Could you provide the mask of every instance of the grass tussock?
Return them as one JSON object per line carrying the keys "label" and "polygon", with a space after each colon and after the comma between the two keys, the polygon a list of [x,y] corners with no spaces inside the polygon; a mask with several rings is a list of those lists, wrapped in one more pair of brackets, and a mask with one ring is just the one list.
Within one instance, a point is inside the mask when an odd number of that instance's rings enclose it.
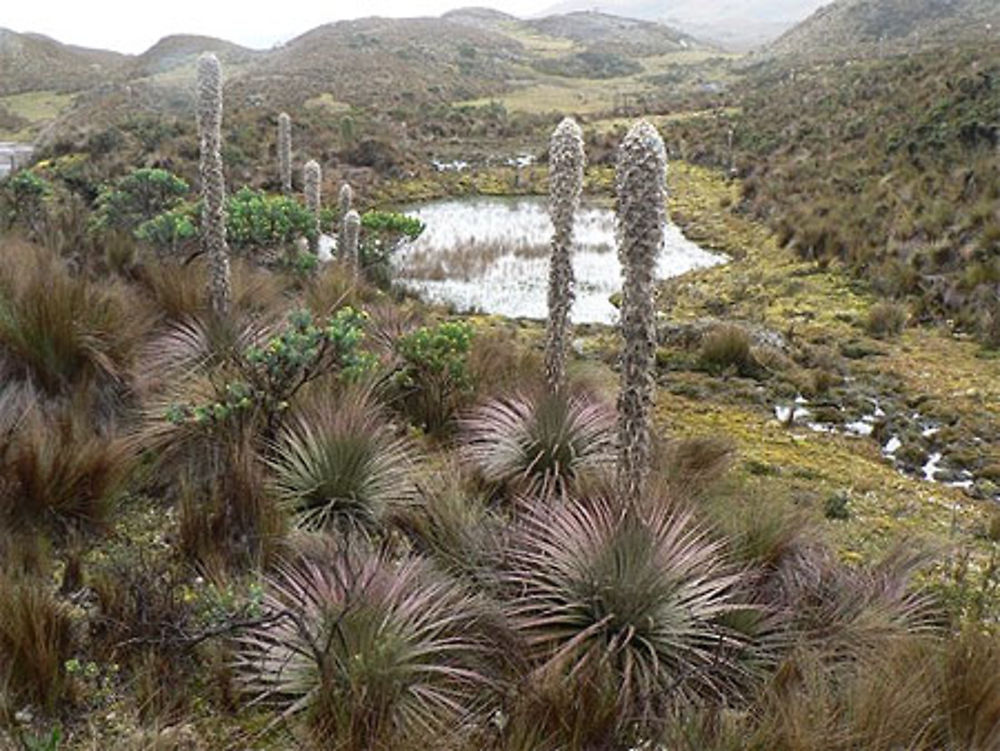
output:
{"label": "grass tussock", "polygon": [[89,414],[71,406],[48,411],[33,402],[18,407],[13,397],[0,398],[0,412],[6,412],[8,428],[0,438],[0,518],[9,529],[57,525],[61,527],[98,527],[107,521],[113,499],[123,488],[136,464],[136,447],[131,439],[111,431],[97,431],[93,426]]}
{"label": "grass tussock", "polygon": [[50,592],[45,582],[35,577],[17,574],[0,568],[0,600],[5,604],[0,611],[0,711],[0,721],[13,719],[4,716],[20,709],[27,702],[51,711],[63,700],[70,697],[70,683],[65,673],[64,664],[70,657],[75,646],[72,621],[68,606]]}
{"label": "grass tussock", "polygon": [[31,383],[50,396],[70,395],[87,386],[116,390],[122,390],[138,347],[148,330],[149,318],[123,286],[90,281],[84,278],[71,276],[63,262],[48,251],[16,242],[5,244],[5,261],[0,273],[0,366],[7,375]]}

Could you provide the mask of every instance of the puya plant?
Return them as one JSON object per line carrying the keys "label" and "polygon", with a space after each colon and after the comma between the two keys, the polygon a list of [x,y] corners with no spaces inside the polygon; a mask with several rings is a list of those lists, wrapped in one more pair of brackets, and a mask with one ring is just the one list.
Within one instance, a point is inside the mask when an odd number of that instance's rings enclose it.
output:
{"label": "puya plant", "polygon": [[581,130],[572,118],[565,118],[553,132],[550,142],[549,211],[554,230],[551,246],[548,298],[549,315],[546,329],[545,362],[546,382],[551,393],[561,391],[565,382],[565,364],[570,322],[569,316],[574,297],[571,255],[574,217],[579,206],[583,183],[585,157]]}
{"label": "puya plant", "polygon": [[346,229],[346,220],[348,213],[352,210],[354,193],[352,188],[349,183],[344,182],[339,189],[338,202],[338,215],[340,218],[340,224],[339,232],[342,237]]}
{"label": "puya plant", "polygon": [[277,151],[281,189],[283,194],[290,195],[292,191],[291,120],[287,113],[281,112],[278,117]]}
{"label": "puya plant", "polygon": [[220,316],[228,316],[232,294],[230,275],[229,251],[226,239],[225,188],[221,151],[222,91],[222,75],[219,60],[214,54],[206,53],[199,58],[197,71],[198,91],[198,107],[197,116],[200,135],[200,174],[202,185],[202,242],[210,267],[210,299],[213,312]]}
{"label": "puya plant", "polygon": [[319,163],[315,160],[309,160],[303,167],[303,183],[306,206],[313,216],[314,228],[310,236],[310,250],[317,253],[320,230],[322,172]]}
{"label": "puya plant", "polygon": [[619,457],[617,476],[619,494],[626,503],[637,501],[642,495],[651,460],[649,417],[652,402],[655,341],[653,287],[656,258],[662,247],[666,217],[666,152],[662,139],[654,127],[645,121],[640,121],[630,129],[620,147],[616,172],[619,255],[624,275],[621,322],[624,345],[621,361],[620,391],[618,399],[619,423]]}

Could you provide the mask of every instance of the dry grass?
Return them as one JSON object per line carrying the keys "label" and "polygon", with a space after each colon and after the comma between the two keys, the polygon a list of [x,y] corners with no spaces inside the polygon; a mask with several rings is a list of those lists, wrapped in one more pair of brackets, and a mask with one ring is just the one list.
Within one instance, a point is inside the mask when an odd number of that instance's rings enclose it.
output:
{"label": "dry grass", "polygon": [[52,711],[60,701],[68,697],[70,687],[62,667],[74,649],[72,619],[68,607],[53,596],[44,581],[32,577],[16,575],[0,568],[0,600],[4,604],[0,611],[0,721],[12,719],[2,717],[3,711],[19,710],[25,701]]}

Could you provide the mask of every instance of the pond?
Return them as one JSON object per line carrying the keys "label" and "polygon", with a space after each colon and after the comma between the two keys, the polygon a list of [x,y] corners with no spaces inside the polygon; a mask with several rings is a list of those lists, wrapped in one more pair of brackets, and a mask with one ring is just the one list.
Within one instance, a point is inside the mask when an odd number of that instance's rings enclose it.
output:
{"label": "pond", "polygon": [[6,177],[14,168],[27,164],[33,152],[33,147],[29,144],[4,141],[0,141],[0,178]]}
{"label": "pond", "polygon": [[[400,283],[432,302],[450,304],[462,312],[477,311],[511,317],[543,319],[547,316],[548,263],[552,230],[546,199],[538,197],[490,198],[440,200],[403,210],[424,222],[427,228],[417,240],[402,249],[396,259],[396,275]],[[576,283],[572,320],[577,323],[616,323],[619,313],[609,300],[621,288],[621,270],[616,253],[614,212],[606,207],[584,206],[576,215],[573,260]],[[667,224],[665,246],[657,262],[656,278],[665,280],[690,270],[725,263],[725,257],[708,251],[687,240],[673,224]]]}

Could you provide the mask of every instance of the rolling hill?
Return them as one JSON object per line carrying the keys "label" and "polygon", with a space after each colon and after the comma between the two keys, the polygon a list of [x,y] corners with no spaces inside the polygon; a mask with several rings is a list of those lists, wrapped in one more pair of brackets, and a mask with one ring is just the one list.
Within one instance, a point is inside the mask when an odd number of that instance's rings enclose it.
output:
{"label": "rolling hill", "polygon": [[116,72],[127,56],[114,52],[67,45],[39,34],[22,34],[0,27],[0,96],[43,90],[71,92],[101,84]]}
{"label": "rolling hill", "polygon": [[839,0],[819,10],[800,24],[786,33],[766,49],[767,54],[829,59],[911,51],[949,44],[958,41],[986,41],[995,36],[1000,28],[1000,4],[995,0]]}
{"label": "rolling hill", "polygon": [[585,0],[566,0],[551,7],[547,13],[566,13],[578,10],[591,9],[626,17],[661,22],[701,39],[734,51],[744,51],[772,41],[829,0],[676,0],[666,3],[661,0],[605,0],[596,3]]}

